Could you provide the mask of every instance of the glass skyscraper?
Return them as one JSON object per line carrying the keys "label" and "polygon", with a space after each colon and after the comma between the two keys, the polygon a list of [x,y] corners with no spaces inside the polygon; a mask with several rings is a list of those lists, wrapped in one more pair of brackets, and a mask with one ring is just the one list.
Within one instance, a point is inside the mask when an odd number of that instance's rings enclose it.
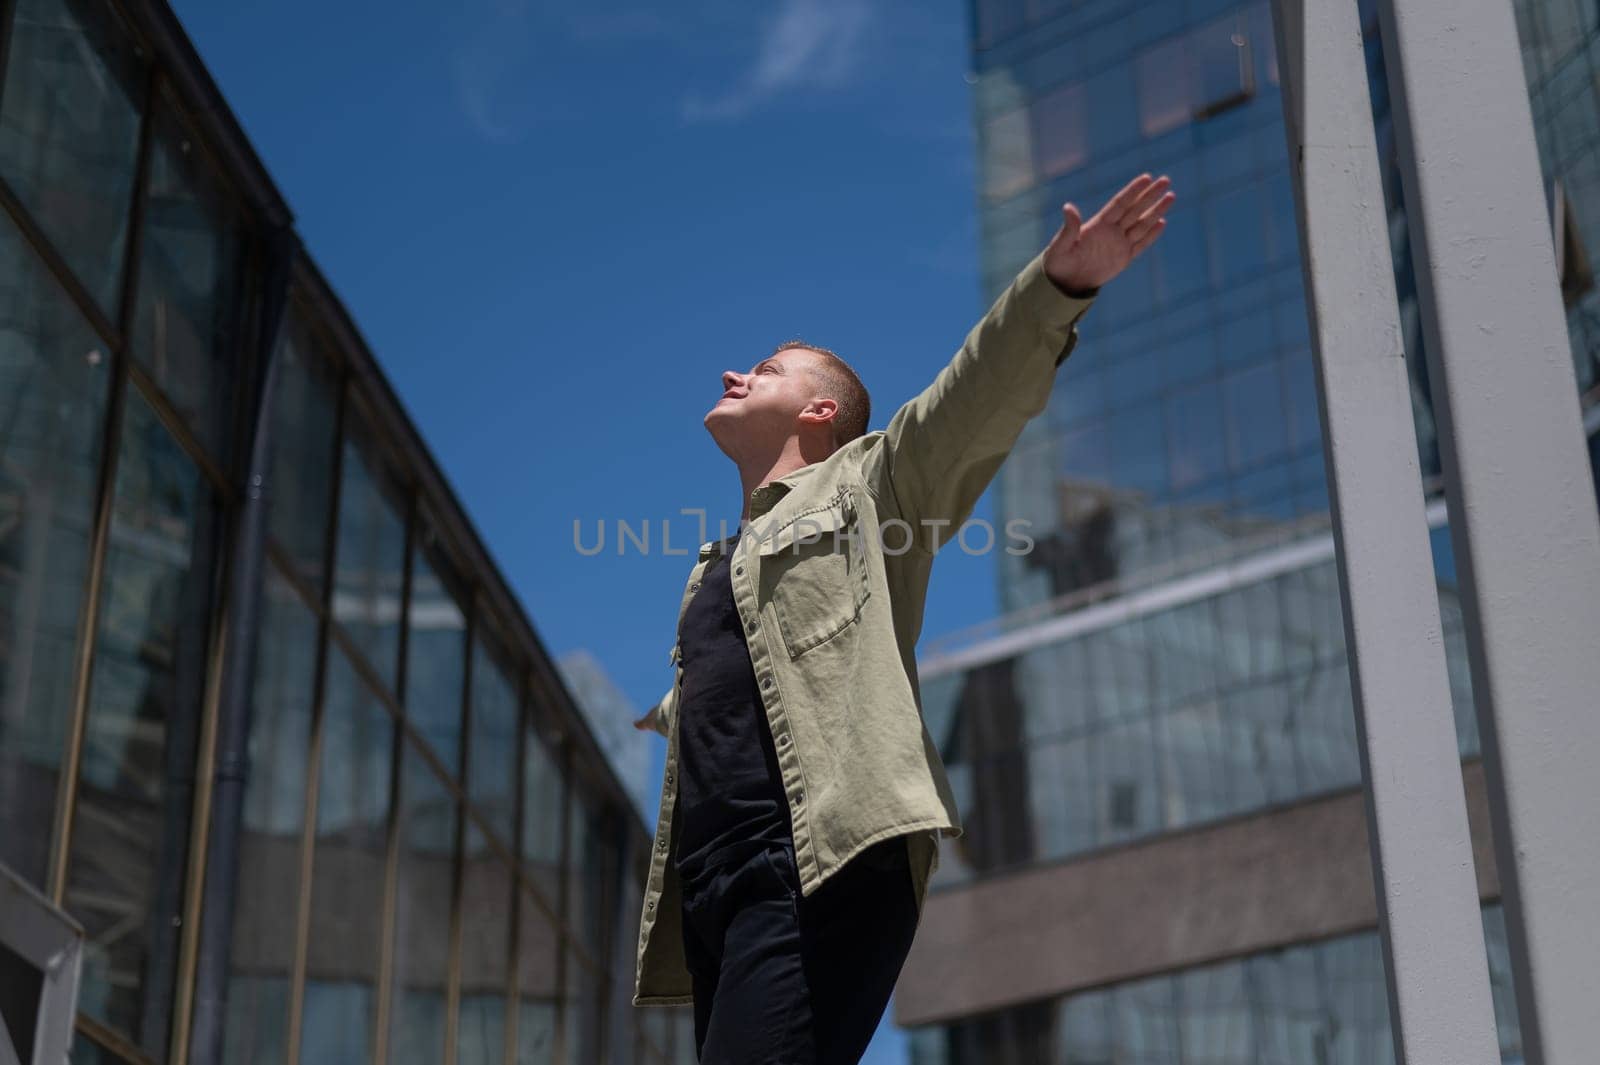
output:
{"label": "glass skyscraper", "polygon": [[[911,1027],[916,1065],[1382,1062],[1393,1057],[1361,809],[1360,774],[1293,195],[1269,5],[1219,0],[973,0],[971,7],[984,296],[992,299],[1053,234],[1068,200],[1091,212],[1136,173],[1170,173],[1179,198],[1161,242],[1104,291],[1082,324],[1082,343],[1061,371],[1046,414],[1031,424],[996,480],[996,523],[1025,519],[1035,543],[1028,553],[998,556],[1002,619],[922,648],[924,714],[951,772],[968,833],[946,844],[925,924],[897,993],[897,1020]],[[1600,323],[1587,250],[1600,235],[1600,138],[1595,71],[1600,54],[1593,4],[1522,0],[1517,9],[1553,213],[1591,452],[1600,430]],[[1457,729],[1467,789],[1503,1059],[1521,1060],[1462,630],[1376,15],[1360,3]]]}
{"label": "glass skyscraper", "polygon": [[[70,913],[87,933],[73,1062],[226,1062],[232,1065],[692,1061],[692,1025],[675,1011],[631,1007],[635,933],[651,837],[533,629],[330,287],[292,237],[291,217],[170,11],[161,0],[2,0],[0,25],[0,861]],[[257,425],[272,442],[263,485],[246,480]]]}

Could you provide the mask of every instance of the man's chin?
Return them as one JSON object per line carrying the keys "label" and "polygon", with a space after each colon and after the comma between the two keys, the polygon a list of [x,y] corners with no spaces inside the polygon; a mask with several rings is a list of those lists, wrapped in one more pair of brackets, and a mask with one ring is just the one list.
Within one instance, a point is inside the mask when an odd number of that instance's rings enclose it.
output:
{"label": "man's chin", "polygon": [[729,449],[731,442],[736,436],[736,418],[732,417],[728,411],[714,409],[705,415],[703,422],[705,428],[719,448],[725,453],[731,455]]}

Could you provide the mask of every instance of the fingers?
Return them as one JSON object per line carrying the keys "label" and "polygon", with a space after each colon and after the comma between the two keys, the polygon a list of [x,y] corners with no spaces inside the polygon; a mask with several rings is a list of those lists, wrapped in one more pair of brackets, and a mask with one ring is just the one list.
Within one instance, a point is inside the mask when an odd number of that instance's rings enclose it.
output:
{"label": "fingers", "polygon": [[1136,239],[1136,235],[1146,226],[1163,218],[1176,200],[1175,193],[1167,192],[1137,215],[1131,216],[1124,228],[1131,238]]}
{"label": "fingers", "polygon": [[1063,212],[1062,235],[1069,244],[1076,239],[1081,229],[1082,223],[1081,215],[1075,205],[1068,203],[1063,206]]}
{"label": "fingers", "polygon": [[1150,174],[1146,173],[1138,176],[1112,197],[1101,211],[1101,216],[1113,222],[1118,222],[1139,198],[1155,181]]}
{"label": "fingers", "polygon": [[1165,218],[1156,218],[1130,234],[1132,242],[1131,256],[1137,256],[1154,242],[1164,230],[1166,223]]}
{"label": "fingers", "polygon": [[1164,176],[1145,184],[1138,195],[1131,198],[1120,216],[1116,220],[1123,230],[1131,229],[1136,224],[1167,195],[1171,185],[1170,178]]}

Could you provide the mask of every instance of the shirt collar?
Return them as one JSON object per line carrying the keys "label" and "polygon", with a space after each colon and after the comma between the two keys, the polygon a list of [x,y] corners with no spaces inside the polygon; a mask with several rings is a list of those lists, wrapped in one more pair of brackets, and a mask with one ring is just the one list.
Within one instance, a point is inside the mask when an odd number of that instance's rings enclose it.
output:
{"label": "shirt collar", "polygon": [[[802,479],[816,470],[820,463],[811,463],[790,472],[782,477],[774,479],[752,490],[750,501],[751,524],[762,517]],[[725,553],[729,546],[740,536],[737,532],[720,540],[709,541],[700,546],[699,557],[703,560]]]}
{"label": "shirt collar", "polygon": [[821,463],[815,462],[798,468],[779,478],[774,479],[752,490],[750,502],[751,519],[755,520],[768,511],[805,477],[813,473]]}

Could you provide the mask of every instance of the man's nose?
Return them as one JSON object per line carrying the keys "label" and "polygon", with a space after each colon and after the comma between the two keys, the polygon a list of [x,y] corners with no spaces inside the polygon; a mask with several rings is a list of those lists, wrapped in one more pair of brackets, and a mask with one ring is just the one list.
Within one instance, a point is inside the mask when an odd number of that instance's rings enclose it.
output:
{"label": "man's nose", "polygon": [[733,371],[725,371],[722,375],[722,383],[725,391],[738,386],[741,382],[743,376]]}

